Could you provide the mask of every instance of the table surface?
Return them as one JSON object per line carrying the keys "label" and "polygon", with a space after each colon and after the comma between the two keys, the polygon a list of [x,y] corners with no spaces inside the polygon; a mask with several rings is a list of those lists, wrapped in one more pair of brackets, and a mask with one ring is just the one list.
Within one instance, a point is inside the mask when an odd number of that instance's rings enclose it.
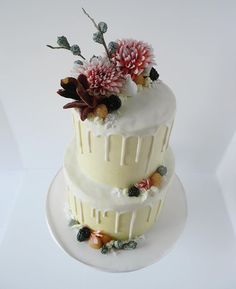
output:
{"label": "table surface", "polygon": [[45,202],[48,188],[56,170],[33,170],[25,171],[21,180],[17,180],[19,192],[8,222],[0,248],[0,289],[42,289],[105,288],[160,288],[164,289],[171,288],[192,289],[197,288],[218,289],[236,289],[236,245],[235,238],[220,189],[215,175],[207,175],[178,173],[186,189],[188,208],[188,218],[185,230],[173,249],[169,254],[156,264],[135,272],[118,274],[101,272],[80,263],[63,252],[54,242],[47,228],[45,214]]}

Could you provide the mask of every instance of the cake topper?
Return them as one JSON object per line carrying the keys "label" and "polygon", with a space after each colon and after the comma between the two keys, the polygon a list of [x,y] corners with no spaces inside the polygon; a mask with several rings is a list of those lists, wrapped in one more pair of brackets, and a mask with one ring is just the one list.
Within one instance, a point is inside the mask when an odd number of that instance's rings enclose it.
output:
{"label": "cake topper", "polygon": [[64,105],[63,109],[73,108],[78,109],[80,113],[80,117],[82,121],[88,118],[93,118],[98,117],[104,120],[108,114],[119,109],[122,104],[122,97],[127,96],[135,96],[138,90],[144,87],[149,87],[151,83],[159,78],[159,74],[153,66],[155,64],[152,46],[142,41],[130,39],[122,39],[115,41],[110,41],[107,46],[104,36],[108,29],[108,25],[104,22],[97,23],[82,7],[83,12],[92,22],[97,30],[93,34],[93,40],[97,43],[103,45],[105,51],[104,55],[97,56],[93,56],[88,60],[84,57],[78,44],[71,45],[65,36],[61,36],[57,38],[57,42],[58,46],[46,45],[52,49],[65,49],[69,51],[74,55],[80,58],[75,61],[74,70],[75,77],[67,77],[61,80],[61,88],[56,92],[61,96],[75,100]]}

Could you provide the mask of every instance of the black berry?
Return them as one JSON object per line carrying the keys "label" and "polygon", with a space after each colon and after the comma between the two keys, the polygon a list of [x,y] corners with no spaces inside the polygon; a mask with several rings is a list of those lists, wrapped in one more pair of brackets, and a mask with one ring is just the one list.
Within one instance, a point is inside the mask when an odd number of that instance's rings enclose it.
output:
{"label": "black berry", "polygon": [[158,173],[162,176],[163,176],[167,174],[167,168],[164,166],[162,165],[158,167],[156,171]]}
{"label": "black berry", "polygon": [[108,98],[107,99],[108,101],[106,105],[107,105],[109,113],[110,112],[117,110],[121,107],[121,101],[119,97],[115,95],[112,95]]}
{"label": "black berry", "polygon": [[140,195],[140,191],[137,187],[133,186],[129,188],[128,192],[128,196],[131,197],[138,197]]}
{"label": "black berry", "polygon": [[80,229],[77,235],[77,240],[80,242],[87,240],[90,236],[91,232],[89,228],[88,227],[84,227]]}
{"label": "black berry", "polygon": [[154,67],[152,67],[150,71],[149,77],[150,77],[152,81],[154,81],[158,79],[159,78],[159,74],[158,73]]}

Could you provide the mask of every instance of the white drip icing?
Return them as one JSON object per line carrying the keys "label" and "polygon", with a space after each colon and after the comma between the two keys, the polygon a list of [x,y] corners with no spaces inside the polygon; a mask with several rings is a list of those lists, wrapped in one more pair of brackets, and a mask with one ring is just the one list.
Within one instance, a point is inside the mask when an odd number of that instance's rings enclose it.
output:
{"label": "white drip icing", "polygon": [[147,222],[150,222],[151,214],[152,210],[152,206],[150,204],[147,208],[149,209],[148,213]]}
{"label": "white drip icing", "polygon": [[147,163],[145,173],[146,175],[148,172],[152,157],[154,146],[154,142],[156,138],[155,139],[155,135],[152,135],[150,148],[147,159]]}
{"label": "white drip icing", "polygon": [[115,233],[118,233],[119,231],[119,222],[120,214],[121,213],[117,212],[115,214]]}
{"label": "white drip icing", "polygon": [[83,205],[81,200],[79,200],[80,212],[80,219],[81,223],[84,223],[84,218],[83,209]]}
{"label": "white drip icing", "polygon": [[157,206],[157,208],[155,216],[155,223],[157,220],[160,212],[161,206],[163,201],[161,200],[160,200]]}
{"label": "white drip icing", "polygon": [[73,200],[74,206],[75,215],[76,217],[78,212],[77,207],[77,201],[75,196],[73,196]]}
{"label": "white drip icing", "polygon": [[127,138],[124,136],[122,136],[122,140],[121,153],[120,164],[122,167],[125,163],[125,156],[126,144]]}
{"label": "white drip icing", "polygon": [[105,137],[105,161],[109,161],[109,157],[110,145],[110,136],[108,135],[106,136]]}
{"label": "white drip icing", "polygon": [[100,211],[98,210],[96,210],[96,223],[99,224],[101,220],[100,219]]}
{"label": "white drip icing", "polygon": [[132,238],[134,226],[136,218],[136,211],[135,209],[132,213],[130,224],[129,231],[129,239],[131,239]]}
{"label": "white drip icing", "polygon": [[80,122],[81,121],[77,122],[77,126],[79,130],[79,142],[81,154],[83,154],[83,151],[82,138],[81,126]]}
{"label": "white drip icing", "polygon": [[165,149],[166,151],[169,145],[169,141],[173,126],[174,122],[174,120],[173,120],[170,127],[168,137],[166,143]]}
{"label": "white drip icing", "polygon": [[96,209],[94,208],[92,208],[91,213],[91,217],[94,218],[95,218]]}
{"label": "white drip icing", "polygon": [[167,137],[169,128],[167,126],[166,128],[164,138],[163,140],[161,152],[164,152],[165,150],[165,146],[167,141]]}
{"label": "white drip icing", "polygon": [[105,210],[103,212],[103,216],[104,218],[107,217],[107,212],[109,211]]}
{"label": "white drip icing", "polygon": [[140,136],[138,136],[137,148],[136,151],[135,162],[138,163],[139,161],[141,149],[142,141],[142,137]]}
{"label": "white drip icing", "polygon": [[87,132],[87,138],[88,150],[90,154],[91,152],[91,132],[89,129]]}

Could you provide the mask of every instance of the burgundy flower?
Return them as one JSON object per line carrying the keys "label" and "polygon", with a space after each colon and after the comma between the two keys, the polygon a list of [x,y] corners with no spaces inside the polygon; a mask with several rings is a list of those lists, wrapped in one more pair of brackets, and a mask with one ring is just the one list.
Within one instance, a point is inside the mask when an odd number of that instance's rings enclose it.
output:
{"label": "burgundy flower", "polygon": [[78,78],[79,79],[76,79],[72,77],[68,77],[66,78],[61,80],[61,85],[63,89],[60,89],[56,92],[60,95],[66,98],[70,98],[75,100],[75,101],[68,103],[63,107],[64,109],[73,108],[77,108],[80,110],[80,114],[81,120],[85,120],[90,112],[92,112],[97,105],[98,103],[98,98],[92,96],[88,93],[89,85],[86,75],[80,74]]}

